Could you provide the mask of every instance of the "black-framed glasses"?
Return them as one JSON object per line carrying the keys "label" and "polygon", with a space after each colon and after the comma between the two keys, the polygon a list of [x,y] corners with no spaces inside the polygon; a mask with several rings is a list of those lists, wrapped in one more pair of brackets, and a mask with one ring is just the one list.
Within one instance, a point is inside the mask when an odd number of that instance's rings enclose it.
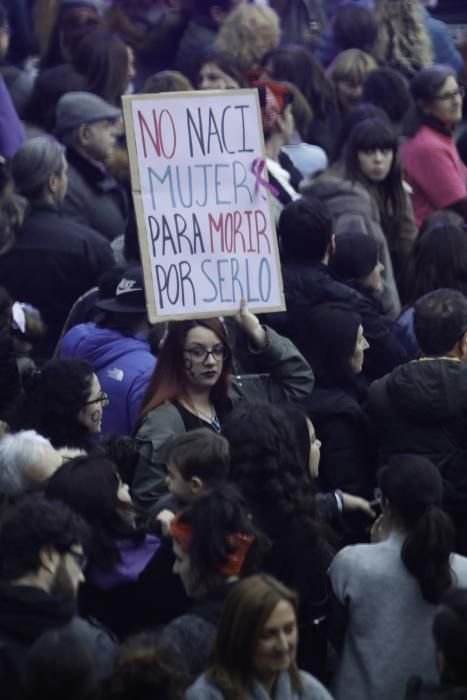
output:
{"label": "black-framed glasses", "polygon": [[458,86],[457,90],[447,93],[440,95],[435,96],[434,99],[436,101],[451,101],[458,97],[464,98],[465,94],[465,86]]}
{"label": "black-framed glasses", "polygon": [[205,364],[210,354],[215,361],[221,361],[227,358],[229,352],[227,346],[220,344],[209,350],[203,346],[195,346],[188,348],[184,348],[184,352],[190,355],[193,362]]}
{"label": "black-framed glasses", "polygon": [[70,549],[67,549],[65,553],[66,553],[72,556],[72,557],[75,561],[78,567],[83,571],[86,567],[87,563],[87,559],[86,555],[82,552],[78,552],[72,548],[68,548]]}
{"label": "black-framed glasses", "polygon": [[109,402],[109,398],[107,393],[105,392],[101,392],[98,397],[92,400],[88,401],[83,404],[83,406],[86,406],[91,405],[95,403],[101,403],[104,405],[102,406],[107,406]]}

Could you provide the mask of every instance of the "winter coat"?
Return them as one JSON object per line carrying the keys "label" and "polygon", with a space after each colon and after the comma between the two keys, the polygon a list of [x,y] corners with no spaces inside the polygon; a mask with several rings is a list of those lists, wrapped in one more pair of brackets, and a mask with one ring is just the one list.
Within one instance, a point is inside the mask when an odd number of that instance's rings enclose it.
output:
{"label": "winter coat", "polygon": [[[346,547],[337,554],[329,569],[329,576],[336,603],[336,621],[340,620],[335,627],[336,637],[343,636],[343,643],[331,689],[336,700],[390,700],[402,698],[409,677],[418,674],[432,682],[437,679],[436,658],[432,627],[436,606],[427,602],[422,596],[419,583],[402,562],[401,553],[405,535],[393,533],[385,540],[376,544],[362,544]],[[467,559],[452,553],[450,562],[454,585],[467,586]]]}
{"label": "winter coat", "polygon": [[32,304],[38,308],[47,326],[47,334],[43,340],[34,347],[34,357],[50,358],[71,307],[81,294],[96,285],[101,274],[113,266],[113,257],[109,243],[92,230],[63,215],[51,205],[42,203],[31,205],[21,230],[17,235],[13,247],[5,254],[0,256],[0,283],[7,288],[14,299]]}
{"label": "winter coat", "polygon": [[[267,344],[265,348],[254,353],[257,359],[262,362],[262,368],[265,374],[234,376],[229,394],[229,399],[233,405],[240,400],[268,400],[278,402],[288,400],[298,400],[308,395],[313,387],[313,374],[308,364],[290,340],[267,328]],[[186,429],[181,413],[174,403],[166,402],[149,412],[142,420],[136,435],[137,448],[140,454],[132,487],[132,496],[139,506],[151,513],[157,506],[158,499],[166,493],[165,482],[165,448],[171,438],[184,433]],[[208,424],[199,422],[199,426]]]}
{"label": "winter coat", "polygon": [[68,187],[63,206],[64,213],[76,221],[93,229],[110,241],[124,233],[125,226],[128,215],[128,200],[125,191],[107,172],[104,167],[94,163],[68,147],[67,151],[68,173]]}
{"label": "winter coat", "polygon": [[94,658],[99,676],[103,679],[110,674],[116,649],[116,643],[97,622],[90,622],[76,615],[75,601],[53,597],[37,587],[4,584],[0,584],[0,679],[3,698],[17,698],[16,691],[20,673],[27,651],[42,633],[52,629],[68,630],[83,642]]}
{"label": "winter coat", "polygon": [[321,490],[326,491],[339,489],[371,500],[376,480],[377,456],[376,442],[370,422],[354,396],[337,385],[316,386],[314,391],[303,403],[322,443],[319,470],[319,484]]}
{"label": "winter coat", "polygon": [[389,243],[381,226],[381,218],[377,202],[371,192],[361,184],[330,173],[326,173],[302,185],[303,193],[313,195],[326,204],[333,218],[334,226],[333,230],[335,234],[354,232],[363,233],[373,238],[377,246],[378,259],[384,266],[383,280],[384,286],[381,299],[385,310],[392,318],[396,318],[400,312],[401,308],[400,301],[395,279],[391,254],[393,252],[403,257],[407,255],[415,239],[417,232],[413,217],[410,213],[410,204],[407,199],[407,212],[398,230],[398,238],[400,242],[395,243],[391,252]]}
{"label": "winter coat", "polygon": [[378,435],[380,447],[384,458],[391,454],[406,453],[423,455],[437,464],[444,458],[465,446],[467,421],[467,367],[464,363],[448,358],[424,358],[402,365],[389,374],[374,382],[369,389],[366,409]]}
{"label": "winter coat", "polygon": [[[348,304],[353,310],[361,315],[363,328],[370,347],[365,354],[364,372],[367,377],[373,379],[382,375],[408,359],[406,350],[394,337],[395,322],[380,312],[376,303],[370,298],[361,294],[341,281],[327,266],[320,262],[304,263],[290,261],[282,265],[282,272],[287,309],[287,313],[270,314],[265,316],[267,322],[294,342],[298,342],[303,332],[302,316],[305,310],[310,310],[320,304],[334,302]],[[306,346],[299,347],[306,356]]]}
{"label": "winter coat", "polygon": [[448,513],[454,524],[456,535],[456,546],[455,551],[467,557],[467,450],[461,450],[454,453],[445,459],[439,464],[439,468],[443,481],[443,510]]}
{"label": "winter coat", "polygon": [[124,335],[117,330],[97,327],[95,323],[85,323],[73,327],[65,335],[60,345],[60,357],[75,357],[90,362],[100,382],[102,389],[109,397],[109,404],[103,412],[102,425],[102,434],[115,433],[131,436],[135,427],[145,390],[156,363],[155,357],[151,354],[149,344],[142,334]]}
{"label": "winter coat", "polygon": [[[302,691],[298,693],[292,688],[289,674],[284,670],[278,677],[272,697],[267,693],[265,688],[260,682],[255,680],[244,700],[332,700],[332,698],[324,686],[316,679],[307,673],[300,671],[300,678],[302,685]],[[224,700],[224,696],[222,692],[207,679],[205,673],[186,691],[186,700]]]}

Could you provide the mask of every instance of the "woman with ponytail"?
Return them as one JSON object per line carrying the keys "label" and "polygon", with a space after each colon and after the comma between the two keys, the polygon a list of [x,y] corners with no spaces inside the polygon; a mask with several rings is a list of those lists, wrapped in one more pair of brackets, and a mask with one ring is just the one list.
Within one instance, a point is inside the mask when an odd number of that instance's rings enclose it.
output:
{"label": "woman with ponytail", "polygon": [[442,481],[438,471],[429,460],[421,456],[401,455],[390,459],[379,475],[382,514],[371,531],[374,544],[350,546],[339,552],[330,566],[329,575],[334,596],[333,637],[341,652],[334,681],[335,700],[373,700],[391,700],[402,697],[409,677],[417,675],[432,683],[437,679],[435,652],[431,631],[436,606],[450,586],[467,586],[467,558],[452,554],[455,533],[450,519],[441,509]]}

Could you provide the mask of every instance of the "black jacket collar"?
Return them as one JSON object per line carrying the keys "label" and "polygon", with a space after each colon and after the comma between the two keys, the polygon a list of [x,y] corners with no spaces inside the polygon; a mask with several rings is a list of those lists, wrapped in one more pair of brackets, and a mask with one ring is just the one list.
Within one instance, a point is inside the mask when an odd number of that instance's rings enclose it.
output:
{"label": "black jacket collar", "polygon": [[10,637],[18,641],[32,641],[45,631],[51,628],[62,626],[70,621],[76,614],[76,604],[74,600],[66,600],[50,595],[37,587],[5,584],[0,584],[0,636]]}
{"label": "black jacket collar", "polygon": [[78,172],[89,185],[104,190],[114,189],[117,185],[115,180],[109,175],[104,166],[93,162],[80,154],[75,150],[69,147],[67,150],[67,160],[70,165],[75,168]]}

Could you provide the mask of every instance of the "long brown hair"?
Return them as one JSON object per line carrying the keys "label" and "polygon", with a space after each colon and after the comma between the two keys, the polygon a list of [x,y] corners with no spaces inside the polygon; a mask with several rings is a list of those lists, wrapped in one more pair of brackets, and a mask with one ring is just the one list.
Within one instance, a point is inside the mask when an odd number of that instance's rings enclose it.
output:
{"label": "long brown hair", "polygon": [[59,15],[61,4],[61,0],[36,0],[33,7],[33,20],[34,32],[38,42],[40,55],[44,56],[47,51],[52,35],[55,26]]}
{"label": "long brown hair", "polygon": [[[254,679],[254,668],[253,663],[255,648],[264,625],[278,604],[283,601],[290,603],[297,615],[298,602],[296,594],[273,577],[265,574],[258,574],[244,579],[235,585],[227,597],[217,632],[210,666],[207,672],[207,679],[222,691],[225,700],[242,700],[246,697]],[[299,672],[294,661],[289,670],[292,687],[297,692],[302,691]]]}
{"label": "long brown hair", "polygon": [[[186,336],[190,330],[199,326],[206,328],[215,333],[226,348],[230,350],[227,334],[221,321],[215,317],[206,319],[171,322],[153,374],[150,380],[144,397],[140,414],[140,419],[144,418],[150,411],[167,401],[171,401],[185,393],[186,389],[186,380],[183,353]],[[221,374],[217,382],[211,391],[212,400],[226,400],[230,383],[232,365],[230,351],[224,361]]]}
{"label": "long brown hair", "polygon": [[129,56],[127,46],[117,35],[102,31],[95,30],[85,34],[74,48],[71,58],[72,64],[76,71],[84,76],[87,82],[89,91],[94,93],[111,104],[119,106],[121,97],[128,87]]}

